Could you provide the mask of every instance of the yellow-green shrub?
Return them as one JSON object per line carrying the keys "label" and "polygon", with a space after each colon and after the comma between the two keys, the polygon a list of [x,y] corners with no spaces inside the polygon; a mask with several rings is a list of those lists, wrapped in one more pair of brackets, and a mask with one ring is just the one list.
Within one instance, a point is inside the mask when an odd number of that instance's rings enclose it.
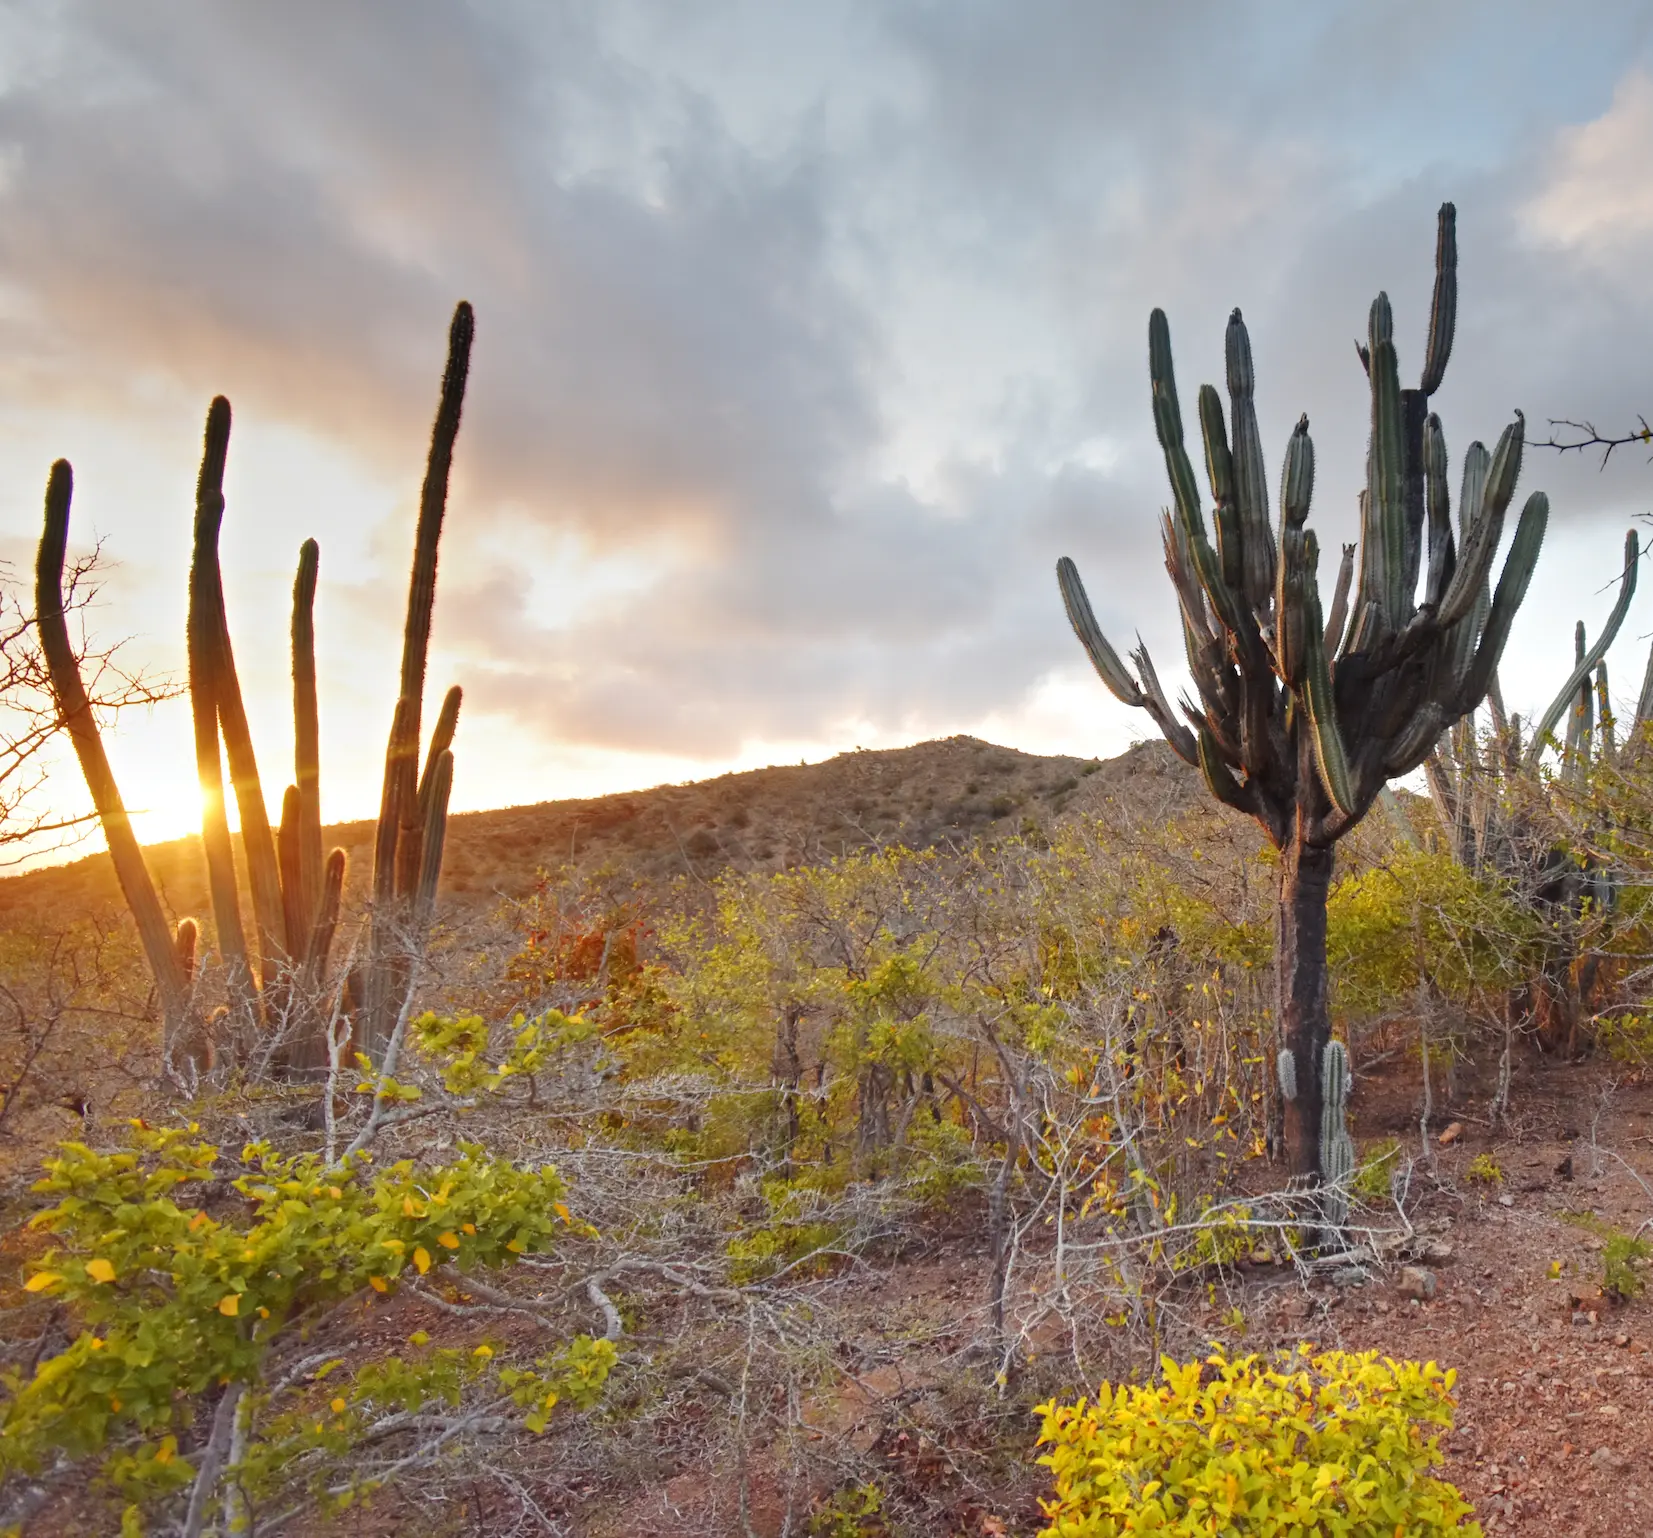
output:
{"label": "yellow-green shrub", "polygon": [[1437,1439],[1427,1428],[1451,1426],[1453,1373],[1437,1366],[1301,1348],[1296,1356],[1273,1365],[1258,1356],[1179,1363],[1163,1358],[1160,1383],[1100,1389],[1096,1402],[1040,1405],[1042,1458],[1055,1478],[1055,1499],[1042,1503],[1050,1523],[1039,1538],[1109,1538],[1125,1534],[1325,1535],[1329,1538],[1396,1538],[1452,1532],[1467,1538],[1482,1531],[1456,1488],[1429,1473],[1439,1458]]}

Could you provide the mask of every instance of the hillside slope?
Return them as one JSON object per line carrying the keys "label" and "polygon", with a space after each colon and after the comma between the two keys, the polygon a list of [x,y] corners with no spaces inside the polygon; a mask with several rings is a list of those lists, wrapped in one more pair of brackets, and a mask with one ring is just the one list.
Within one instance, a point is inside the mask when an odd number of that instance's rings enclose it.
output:
{"label": "hillside slope", "polygon": [[[959,735],[893,750],[856,750],[817,764],[773,767],[641,791],[455,815],[450,822],[442,888],[444,901],[462,906],[524,891],[542,868],[621,869],[653,882],[686,875],[707,879],[726,869],[779,869],[881,844],[923,848],[1006,834],[1114,799],[1139,824],[1153,825],[1198,796],[1198,776],[1158,741],[1141,743],[1108,762],[1030,754]],[[109,857],[101,851],[71,863],[0,880],[0,927],[117,904],[119,895]],[[208,899],[198,837],[150,846],[145,853],[167,909],[176,916],[205,913]],[[325,838],[348,851],[350,897],[362,896],[370,868],[373,823],[359,821],[329,827]]]}

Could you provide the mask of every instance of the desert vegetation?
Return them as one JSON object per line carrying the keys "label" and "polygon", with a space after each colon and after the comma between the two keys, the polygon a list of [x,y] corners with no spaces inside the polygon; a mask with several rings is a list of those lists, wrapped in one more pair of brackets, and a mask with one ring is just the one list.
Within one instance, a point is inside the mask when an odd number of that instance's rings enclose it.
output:
{"label": "desert vegetation", "polygon": [[[231,409],[211,404],[198,486],[186,656],[204,820],[198,843],[140,849],[100,741],[110,707],[153,685],[110,677],[68,628],[82,577],[65,567],[73,472],[52,467],[30,621],[4,633],[18,710],[72,740],[109,854],[0,886],[0,1079],[6,1266],[0,1273],[0,1522],[19,1532],[776,1534],[1477,1533],[1518,1526],[1548,1478],[1515,1431],[1516,1398],[1554,1406],[1556,1388],[1467,1340],[1416,1361],[1435,1321],[1522,1277],[1521,1316],[1639,1360],[1650,1188],[1630,1131],[1653,1042],[1646,961],[1653,844],[1649,689],[1619,727],[1603,660],[1622,623],[1640,550],[1631,536],[1617,607],[1537,723],[1506,718],[1496,668],[1545,531],[1544,494],[1528,496],[1496,585],[1491,574],[1523,461],[1522,420],[1466,452],[1454,534],[1443,426],[1429,410],[1456,328],[1456,249],[1452,207],[1442,208],[1422,378],[1402,391],[1388,299],[1373,303],[1363,354],[1373,419],[1361,545],[1345,551],[1330,615],[1320,610],[1307,419],[1290,438],[1272,524],[1247,332],[1237,311],[1226,333],[1229,414],[1210,385],[1198,394],[1216,540],[1184,442],[1165,316],[1150,320],[1150,392],[1175,504],[1164,539],[1197,697],[1173,709],[1144,648],[1128,670],[1102,634],[1071,562],[1059,573],[1070,619],[1107,686],[1166,736],[1113,762],[1037,758],[965,739],[585,803],[448,818],[461,695],[453,688],[425,731],[425,675],[441,533],[473,340],[470,307],[456,311],[426,465],[378,821],[326,831],[320,821],[314,540],[300,547],[291,619],[295,771],[272,825],[240,691],[217,554]],[[1512,1424],[1489,1457],[1484,1421],[1453,1427],[1461,1379],[1493,1360]],[[1423,768],[1429,796],[1389,784]]]}

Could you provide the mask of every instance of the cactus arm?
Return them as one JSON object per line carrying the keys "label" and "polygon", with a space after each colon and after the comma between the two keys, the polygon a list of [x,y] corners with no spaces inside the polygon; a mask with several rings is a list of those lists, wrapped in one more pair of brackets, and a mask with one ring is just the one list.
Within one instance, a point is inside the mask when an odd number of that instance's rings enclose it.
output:
{"label": "cactus arm", "polygon": [[1198,745],[1199,765],[1208,788],[1216,799],[1236,810],[1254,817],[1260,812],[1255,789],[1250,784],[1241,785],[1225,761],[1215,738],[1207,728],[1199,732]]}
{"label": "cactus arm", "polygon": [[434,782],[433,778],[439,758],[450,749],[454,739],[463,696],[462,688],[453,685],[446,693],[431,738],[418,790],[421,821],[425,820]]}
{"label": "cactus arm", "polygon": [[[1582,700],[1589,686],[1575,684],[1568,702],[1570,708],[1565,711],[1566,723],[1563,751],[1563,761],[1567,766],[1571,766],[1577,754],[1583,714]],[[1583,620],[1578,620],[1575,625],[1574,642],[1575,670],[1587,653],[1586,629]]]}
{"label": "cactus arm", "polygon": [[1423,443],[1424,466],[1429,537],[1429,564],[1425,590],[1425,605],[1431,609],[1437,609],[1457,563],[1451,523],[1447,447],[1438,416],[1432,413],[1426,419]]}
{"label": "cactus arm", "polygon": [[304,931],[314,919],[321,891],[323,859],[320,802],[319,731],[314,616],[320,549],[312,538],[301,545],[294,585],[291,627],[295,776],[299,800],[297,831],[297,910],[304,928],[289,931],[289,948],[294,957],[301,957],[307,942]]}
{"label": "cactus arm", "polygon": [[1610,765],[1615,761],[1617,754],[1615,719],[1611,706],[1607,661],[1603,660],[1598,663],[1596,670],[1596,692],[1600,732],[1602,761]]}
{"label": "cactus arm", "polygon": [[1618,597],[1595,644],[1580,656],[1572,673],[1537,724],[1526,752],[1524,767],[1530,770],[1537,765],[1547,737],[1554,730],[1562,715],[1577,698],[1581,688],[1587,688],[1590,677],[1615,639],[1623,623],[1634,595],[1639,565],[1639,538],[1633,528],[1626,533],[1624,565]]}
{"label": "cactus arm", "polygon": [[1342,641],[1348,613],[1348,604],[1357,547],[1353,542],[1343,544],[1330,615],[1327,621],[1323,644],[1328,658],[1335,657]]}
{"label": "cactus arm", "polygon": [[1372,564],[1373,587],[1367,596],[1380,604],[1387,629],[1397,629],[1410,617],[1411,595],[1405,592],[1407,531],[1404,497],[1403,415],[1397,358],[1391,333],[1392,319],[1386,294],[1380,294],[1371,309],[1371,407],[1372,437],[1368,466],[1368,490],[1380,543],[1377,561]]}
{"label": "cactus arm", "polygon": [[1164,312],[1156,308],[1150,316],[1150,374],[1156,434],[1161,445],[1177,511],[1198,557],[1197,544],[1206,538],[1195,474],[1186,451],[1176,386],[1168,325]]}
{"label": "cactus arm", "polygon": [[454,447],[460,423],[474,332],[474,317],[470,304],[462,302],[456,307],[449,334],[449,347],[423,482],[406,614],[398,701],[386,754],[386,780],[381,799],[381,814],[392,808],[401,820],[394,828],[381,826],[375,845],[374,892],[378,901],[392,896],[397,888],[397,877],[418,869],[418,850],[404,851],[398,864],[398,843],[419,838],[416,785],[418,747],[440,537],[445,513]]}
{"label": "cactus arm", "polygon": [[1254,401],[1255,377],[1249,338],[1239,308],[1232,310],[1225,335],[1226,382],[1229,389],[1233,435],[1234,502],[1239,515],[1246,570],[1244,594],[1255,613],[1266,614],[1276,585],[1274,536],[1268,513],[1269,502],[1261,441]]}
{"label": "cactus arm", "polygon": [[1355,785],[1338,720],[1324,644],[1318,596],[1312,569],[1308,570],[1304,600],[1308,615],[1305,627],[1305,660],[1301,699],[1305,709],[1315,763],[1325,792],[1339,813],[1349,820],[1357,819],[1364,808]]}
{"label": "cactus arm", "polygon": [[1144,705],[1175,752],[1186,762],[1197,766],[1198,752],[1193,734],[1177,720],[1162,687],[1146,646],[1138,636],[1138,644],[1132,655],[1143,681]]}
{"label": "cactus arm", "polygon": [[1487,582],[1503,528],[1504,518],[1519,476],[1525,419],[1519,411],[1514,422],[1505,429],[1487,467],[1480,494],[1477,498],[1470,483],[1471,464],[1466,455],[1465,492],[1460,516],[1474,516],[1465,533],[1457,565],[1437,613],[1437,623],[1448,628],[1474,609]]}
{"label": "cactus arm", "polygon": [[1457,295],[1457,257],[1454,204],[1447,202],[1442,204],[1438,214],[1438,224],[1435,284],[1432,299],[1424,366],[1419,388],[1424,396],[1432,395],[1441,385],[1450,355],[1454,337]]}
{"label": "cactus arm", "polygon": [[64,612],[62,586],[73,485],[71,465],[61,458],[53,464],[46,489],[43,528],[36,560],[35,623],[59,717],[67,731],[97,813],[120,887],[133,917],[157,988],[168,1059],[185,1026],[190,983],[107,757],[73,649]]}
{"label": "cactus arm", "polygon": [[306,929],[313,913],[307,914],[302,905],[302,884],[299,870],[302,814],[300,793],[296,785],[289,785],[284,792],[282,810],[276,841],[280,867],[283,914],[287,955],[301,962],[306,939]]}
{"label": "cactus arm", "polygon": [[1632,725],[1632,732],[1637,734],[1645,723],[1653,719],[1653,646],[1650,646],[1648,659]]}
{"label": "cactus arm", "polygon": [[[212,685],[212,695],[238,810],[259,951],[259,973],[265,986],[273,985],[287,954],[278,853],[268,816],[229,633],[222,579],[219,544],[223,504],[222,486],[223,460],[217,457],[212,465],[216,481],[210,493],[218,516],[197,520],[195,561],[200,571],[201,593],[216,646]],[[226,454],[230,415],[228,402],[218,396],[209,409],[208,437],[216,431],[211,419],[222,407],[224,441],[213,454]]]}
{"label": "cactus arm", "polygon": [[1140,707],[1145,703],[1142,691],[1122,662],[1098,624],[1076,565],[1069,557],[1062,556],[1057,563],[1058,582],[1070,624],[1101,679],[1115,697],[1127,706]]}
{"label": "cactus arm", "polygon": [[424,812],[421,863],[415,895],[415,915],[421,927],[428,924],[433,911],[442,862],[454,762],[452,751],[444,749],[432,763],[427,797],[424,802]]}
{"label": "cactus arm", "polygon": [[315,919],[307,940],[304,961],[306,985],[313,990],[325,975],[340,910],[347,858],[343,848],[334,848],[324,862],[321,891]]}
{"label": "cactus arm", "polygon": [[202,797],[202,838],[219,952],[224,961],[232,1005],[249,1023],[255,1008],[225,806],[217,694],[220,654],[210,552],[214,548],[223,510],[222,480],[230,423],[229,403],[218,396],[209,410],[197,495],[194,553],[190,574],[187,628],[188,671],[198,778]]}
{"label": "cactus arm", "polygon": [[1542,546],[1549,513],[1548,497],[1542,492],[1533,492],[1526,501],[1487,616],[1476,651],[1453,707],[1460,714],[1476,708],[1485,696],[1492,677],[1499,664],[1516,613],[1525,595]]}

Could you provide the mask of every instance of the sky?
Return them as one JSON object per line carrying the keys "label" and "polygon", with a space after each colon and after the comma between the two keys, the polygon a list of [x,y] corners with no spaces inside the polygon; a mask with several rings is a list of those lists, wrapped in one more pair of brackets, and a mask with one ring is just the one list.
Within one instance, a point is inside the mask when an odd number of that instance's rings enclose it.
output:
{"label": "sky", "polygon": [[[1168,313],[1187,412],[1200,380],[1221,381],[1223,323],[1237,304],[1250,326],[1271,491],[1292,423],[1309,412],[1319,469],[1312,522],[1325,548],[1353,535],[1369,402],[1353,343],[1380,288],[1394,301],[1403,383],[1420,370],[1439,202],[1458,205],[1460,316],[1439,410],[1455,467],[1471,439],[1492,442],[1514,409],[1622,429],[1652,407],[1653,13],[1645,4],[1132,4],[1091,0],[532,0],[0,2],[0,561],[27,578],[51,461],[75,465],[74,545],[101,540],[108,571],[91,626],[132,664],[181,679],[194,476],[207,400],[223,392],[235,407],[222,548],[231,628],[269,799],[291,778],[287,616],[298,544],[318,538],[324,816],[372,815],[391,715],[418,490],[452,305],[470,299],[478,327],[438,579],[430,690],[464,686],[453,804],[467,809],[587,795],[966,732],[1030,751],[1108,756],[1153,731],[1096,680],[1066,624],[1052,570],[1063,553],[1079,561],[1101,621],[1121,650],[1141,632],[1174,693],[1182,652],[1156,528],[1169,494],[1149,412],[1145,332],[1154,305]],[[1541,710],[1566,676],[1575,618],[1595,629],[1611,604],[1625,528],[1653,505],[1653,463],[1634,447],[1608,462],[1531,450],[1522,485],[1551,493],[1551,535],[1502,670],[1511,709]],[[123,718],[109,747],[142,837],[175,836],[199,821],[186,703]],[[1653,632],[1653,581],[1646,582],[1612,657],[1615,693],[1632,706]],[[52,782],[65,808],[85,802],[72,764]]]}

